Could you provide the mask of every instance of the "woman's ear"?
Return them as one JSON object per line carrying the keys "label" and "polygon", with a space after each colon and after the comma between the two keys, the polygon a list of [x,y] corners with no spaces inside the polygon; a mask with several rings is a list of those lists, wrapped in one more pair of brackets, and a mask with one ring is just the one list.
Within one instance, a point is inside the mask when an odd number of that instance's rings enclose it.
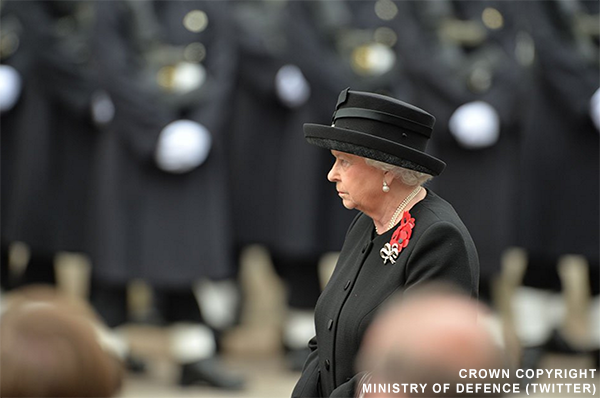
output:
{"label": "woman's ear", "polygon": [[388,185],[392,182],[393,178],[393,177],[389,171],[383,171],[383,179]]}
{"label": "woman's ear", "polygon": [[[383,174],[383,185],[382,189],[384,193],[388,193],[390,190],[390,186],[392,178],[389,177],[389,173],[388,171],[384,171]],[[388,181],[389,179],[389,183]]]}

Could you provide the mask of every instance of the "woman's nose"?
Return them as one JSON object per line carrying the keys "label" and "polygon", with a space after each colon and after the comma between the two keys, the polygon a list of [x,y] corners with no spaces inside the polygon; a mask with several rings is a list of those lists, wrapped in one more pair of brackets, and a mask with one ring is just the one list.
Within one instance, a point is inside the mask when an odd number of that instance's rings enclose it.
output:
{"label": "woman's nose", "polygon": [[332,182],[336,182],[338,178],[338,174],[336,168],[336,163],[335,163],[330,170],[327,175],[327,177],[328,181]]}

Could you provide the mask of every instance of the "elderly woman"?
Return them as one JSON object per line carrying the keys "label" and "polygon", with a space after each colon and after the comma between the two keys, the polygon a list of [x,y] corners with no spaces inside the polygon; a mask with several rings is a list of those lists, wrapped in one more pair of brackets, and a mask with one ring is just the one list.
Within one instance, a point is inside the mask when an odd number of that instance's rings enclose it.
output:
{"label": "elderly woman", "polygon": [[350,226],[333,275],[318,301],[315,314],[316,336],[309,343],[311,353],[304,366],[303,372],[293,392],[293,397],[354,397],[356,383],[365,375],[355,372],[355,359],[364,333],[376,312],[387,299],[397,292],[406,291],[425,282],[439,279],[455,284],[473,296],[477,296],[479,273],[478,256],[471,236],[451,205],[421,185],[444,170],[445,163],[424,152],[435,121],[432,115],[407,103],[386,96],[346,90],[340,94],[331,126],[304,124],[305,137],[309,143],[331,150],[336,161],[328,175],[346,208],[360,211]]}

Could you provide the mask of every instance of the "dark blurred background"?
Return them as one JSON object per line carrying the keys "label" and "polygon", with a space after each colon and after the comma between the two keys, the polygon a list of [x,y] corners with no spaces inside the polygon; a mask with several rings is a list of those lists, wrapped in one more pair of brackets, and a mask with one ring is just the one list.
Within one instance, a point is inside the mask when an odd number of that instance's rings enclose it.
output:
{"label": "dark blurred background", "polygon": [[[281,357],[286,368],[298,372],[306,355],[306,343],[313,334],[312,310],[354,213],[344,209],[325,175],[334,160],[329,153],[304,143],[302,123],[329,124],[338,93],[346,87],[389,95],[424,108],[437,118],[429,151],[449,164],[444,173],[428,186],[453,205],[469,229],[478,248],[481,265],[481,299],[495,310],[508,342],[514,340],[520,367],[537,368],[547,353],[587,356],[597,365],[600,342],[599,243],[600,18],[598,1],[563,0],[527,1],[21,1],[0,1],[1,241],[2,245],[1,282],[4,293],[35,283],[49,284],[90,302],[106,324],[120,336],[123,326],[139,325],[169,330],[168,351],[177,367],[175,379],[181,388],[200,382],[219,389],[245,389],[248,384],[219,360],[234,352],[258,352],[257,333],[239,337],[236,332],[252,315],[247,280],[263,268],[247,260],[258,247],[283,290],[277,332],[268,335],[267,354]],[[128,347],[122,353],[131,372],[146,372],[148,359]]]}

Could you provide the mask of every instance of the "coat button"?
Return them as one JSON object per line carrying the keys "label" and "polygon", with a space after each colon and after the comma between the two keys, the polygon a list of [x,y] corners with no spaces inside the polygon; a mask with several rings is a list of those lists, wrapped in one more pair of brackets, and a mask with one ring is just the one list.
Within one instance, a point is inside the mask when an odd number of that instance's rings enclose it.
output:
{"label": "coat button", "polygon": [[328,370],[330,369],[330,362],[327,358],[327,360],[325,360],[325,369]]}
{"label": "coat button", "polygon": [[352,281],[348,280],[345,285],[344,288],[344,290],[346,290],[350,287],[351,283],[351,282]]}
{"label": "coat button", "polygon": [[329,319],[327,326],[328,330],[331,330],[333,325],[333,320],[331,319]]}

